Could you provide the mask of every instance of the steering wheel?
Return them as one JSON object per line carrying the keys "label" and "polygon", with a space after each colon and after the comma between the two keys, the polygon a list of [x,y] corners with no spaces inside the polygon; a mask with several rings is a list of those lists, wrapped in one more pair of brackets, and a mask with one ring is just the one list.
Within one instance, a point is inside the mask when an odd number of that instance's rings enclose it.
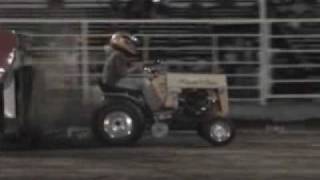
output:
{"label": "steering wheel", "polygon": [[152,75],[153,76],[157,76],[161,71],[159,67],[162,65],[161,60],[158,59],[153,62],[154,63],[149,64],[144,67],[144,71],[148,74]]}

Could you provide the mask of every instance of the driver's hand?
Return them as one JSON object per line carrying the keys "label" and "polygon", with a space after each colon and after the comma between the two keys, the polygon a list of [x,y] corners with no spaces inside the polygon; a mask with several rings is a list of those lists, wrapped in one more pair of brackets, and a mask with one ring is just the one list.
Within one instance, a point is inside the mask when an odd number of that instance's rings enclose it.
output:
{"label": "driver's hand", "polygon": [[160,74],[158,71],[153,71],[152,73],[152,77],[153,79],[158,77]]}

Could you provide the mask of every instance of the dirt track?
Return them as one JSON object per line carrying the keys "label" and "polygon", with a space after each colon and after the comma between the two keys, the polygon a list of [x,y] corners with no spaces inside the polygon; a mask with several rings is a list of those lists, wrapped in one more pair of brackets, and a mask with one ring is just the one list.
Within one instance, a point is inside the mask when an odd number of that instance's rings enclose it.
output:
{"label": "dirt track", "polygon": [[76,148],[66,148],[44,149],[33,151],[4,151],[0,152],[0,180],[43,180],[60,179],[89,180],[111,179],[124,180],[128,179],[133,180],[138,180],[145,179],[152,180],[159,179],[163,180],[168,179],[172,180],[179,179],[217,179],[221,180],[228,179],[236,180],[261,179],[297,180],[316,179],[320,179],[320,133],[297,133],[284,134],[245,132],[241,132],[233,143],[226,147],[220,148],[214,148],[194,135],[190,134],[181,134],[160,140],[155,140],[148,137],[142,140],[136,147],[128,148],[123,148],[91,147],[87,145]]}

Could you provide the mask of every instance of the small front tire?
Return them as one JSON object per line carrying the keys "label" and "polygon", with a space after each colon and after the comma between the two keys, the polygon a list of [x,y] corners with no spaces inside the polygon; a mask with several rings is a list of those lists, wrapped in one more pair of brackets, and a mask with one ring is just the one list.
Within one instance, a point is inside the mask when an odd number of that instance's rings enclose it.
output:
{"label": "small front tire", "polygon": [[198,134],[203,138],[213,145],[216,146],[223,146],[228,144],[234,139],[235,135],[235,128],[231,120],[221,119],[215,119],[213,120],[207,120],[200,123],[198,129]]}

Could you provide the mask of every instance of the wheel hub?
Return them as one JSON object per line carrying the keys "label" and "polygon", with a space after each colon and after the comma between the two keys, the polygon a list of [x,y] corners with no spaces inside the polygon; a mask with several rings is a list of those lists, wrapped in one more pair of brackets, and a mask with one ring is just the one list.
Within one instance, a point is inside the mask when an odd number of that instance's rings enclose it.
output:
{"label": "wheel hub", "polygon": [[226,123],[218,122],[219,123],[215,123],[211,126],[210,130],[210,134],[211,138],[212,138],[218,142],[223,142],[228,140],[231,136],[231,129]]}
{"label": "wheel hub", "polygon": [[127,136],[131,134],[133,129],[133,121],[132,119],[127,113],[123,112],[114,112],[107,115],[104,120],[104,131],[108,134],[110,138],[121,138]]}

